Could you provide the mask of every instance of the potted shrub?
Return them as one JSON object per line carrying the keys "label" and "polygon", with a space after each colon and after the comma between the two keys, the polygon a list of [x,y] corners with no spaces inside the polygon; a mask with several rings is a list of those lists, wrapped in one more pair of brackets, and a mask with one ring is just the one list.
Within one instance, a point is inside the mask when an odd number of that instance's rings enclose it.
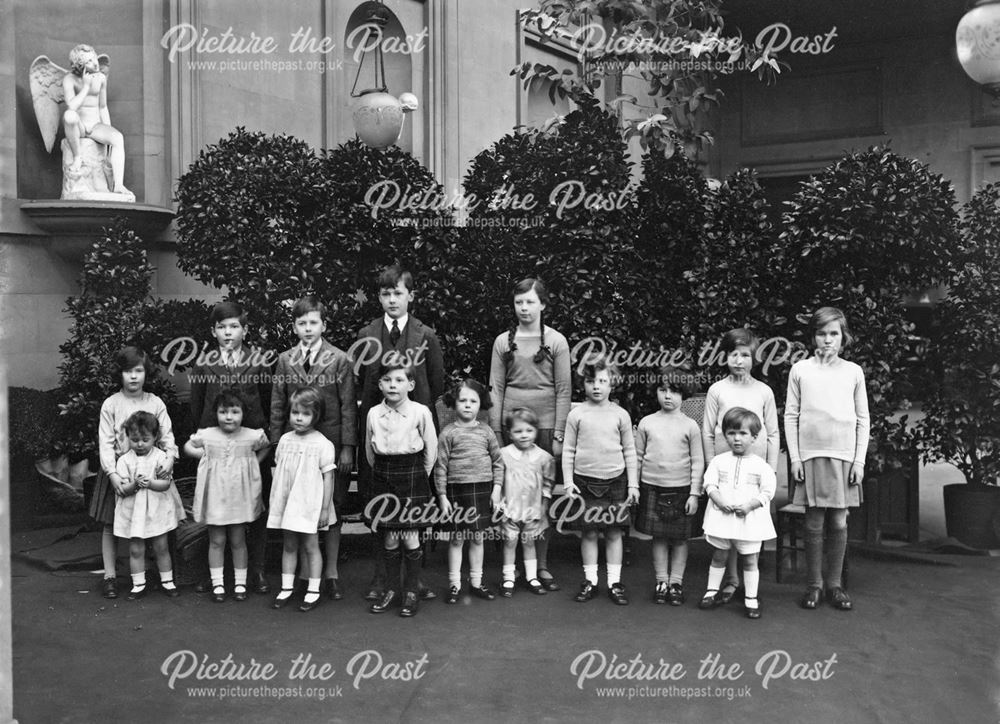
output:
{"label": "potted shrub", "polygon": [[934,311],[931,343],[927,352],[924,406],[925,418],[918,424],[918,438],[925,462],[942,461],[955,465],[965,476],[967,483],[944,486],[946,526],[948,535],[976,548],[1000,548],[1000,486],[1000,314],[1000,185],[991,185],[981,189],[963,209],[958,250],[960,265],[947,294]]}

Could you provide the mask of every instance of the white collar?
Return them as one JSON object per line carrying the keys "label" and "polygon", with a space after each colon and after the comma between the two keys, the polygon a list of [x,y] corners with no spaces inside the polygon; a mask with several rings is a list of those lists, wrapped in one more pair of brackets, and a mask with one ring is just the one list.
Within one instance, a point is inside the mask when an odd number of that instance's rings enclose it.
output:
{"label": "white collar", "polygon": [[401,333],[404,330],[408,321],[408,313],[397,319],[392,318],[387,314],[384,315],[384,323],[387,330],[391,331],[393,322],[396,322]]}

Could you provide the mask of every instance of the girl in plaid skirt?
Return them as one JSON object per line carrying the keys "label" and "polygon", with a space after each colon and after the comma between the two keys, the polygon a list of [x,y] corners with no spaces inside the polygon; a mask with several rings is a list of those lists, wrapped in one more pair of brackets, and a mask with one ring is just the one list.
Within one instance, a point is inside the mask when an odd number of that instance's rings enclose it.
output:
{"label": "girl in plaid skirt", "polygon": [[637,530],[652,537],[652,553],[656,582],[653,601],[658,604],[669,603],[677,607],[684,602],[683,581],[687,559],[692,517],[697,511],[704,469],[704,457],[699,426],[681,411],[682,400],[690,396],[693,386],[690,375],[671,366],[660,370],[661,379],[656,394],[660,410],[643,418],[637,428],[635,439],[639,469],[640,489],[639,507],[635,526]]}

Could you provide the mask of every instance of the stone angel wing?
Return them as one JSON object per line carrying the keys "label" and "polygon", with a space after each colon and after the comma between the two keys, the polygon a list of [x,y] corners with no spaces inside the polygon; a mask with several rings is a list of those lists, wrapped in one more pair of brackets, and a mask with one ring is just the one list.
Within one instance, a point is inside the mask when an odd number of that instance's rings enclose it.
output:
{"label": "stone angel wing", "polygon": [[[50,60],[46,55],[40,55],[29,66],[29,82],[36,118],[47,152],[51,152],[61,123],[61,105],[65,99],[62,82],[63,78],[69,71]],[[102,54],[97,56],[101,72],[107,75],[110,65],[109,55]]]}

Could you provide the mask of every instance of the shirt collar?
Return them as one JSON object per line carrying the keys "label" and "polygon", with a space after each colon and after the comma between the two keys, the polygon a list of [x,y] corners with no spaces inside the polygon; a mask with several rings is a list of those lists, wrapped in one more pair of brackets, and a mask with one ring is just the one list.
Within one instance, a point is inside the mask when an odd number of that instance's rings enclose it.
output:
{"label": "shirt collar", "polygon": [[299,347],[299,353],[304,361],[305,357],[309,359],[311,363],[315,361],[316,354],[322,346],[323,339],[316,340],[311,347],[307,347],[300,342]]}
{"label": "shirt collar", "polygon": [[537,444],[528,449],[523,451],[511,443],[509,453],[516,459],[520,459],[529,458],[537,448]]}
{"label": "shirt collar", "polygon": [[408,321],[408,313],[395,320],[387,314],[384,315],[384,323],[387,330],[391,331],[393,321],[395,321],[398,325],[400,332],[404,330]]}
{"label": "shirt collar", "polygon": [[410,408],[411,400],[407,399],[400,405],[396,408],[391,407],[383,401],[381,404],[381,409],[380,416],[385,417],[394,413],[407,418]]}

